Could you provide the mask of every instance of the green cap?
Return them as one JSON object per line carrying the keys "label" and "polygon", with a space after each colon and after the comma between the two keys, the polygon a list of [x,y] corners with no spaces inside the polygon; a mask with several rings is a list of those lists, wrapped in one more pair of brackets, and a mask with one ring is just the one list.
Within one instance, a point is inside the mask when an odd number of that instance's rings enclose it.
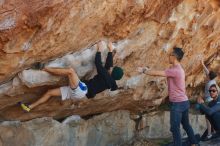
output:
{"label": "green cap", "polygon": [[113,68],[111,76],[116,80],[120,80],[122,78],[124,73],[122,68],[116,66],[116,67]]}

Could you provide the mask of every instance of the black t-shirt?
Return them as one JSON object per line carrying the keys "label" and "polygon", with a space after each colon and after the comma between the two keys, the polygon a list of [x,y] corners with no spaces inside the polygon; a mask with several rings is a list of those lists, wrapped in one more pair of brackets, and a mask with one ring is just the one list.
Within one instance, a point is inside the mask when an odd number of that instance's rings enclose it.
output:
{"label": "black t-shirt", "polygon": [[112,52],[109,52],[107,57],[105,67],[103,67],[101,60],[101,52],[97,52],[96,55],[95,59],[95,63],[97,71],[97,75],[93,78],[87,81],[84,81],[88,88],[88,92],[86,96],[89,98],[91,98],[95,97],[95,95],[107,89],[111,89],[111,91],[117,90],[118,87],[117,86],[116,82],[111,76],[108,71],[113,65],[113,59]]}

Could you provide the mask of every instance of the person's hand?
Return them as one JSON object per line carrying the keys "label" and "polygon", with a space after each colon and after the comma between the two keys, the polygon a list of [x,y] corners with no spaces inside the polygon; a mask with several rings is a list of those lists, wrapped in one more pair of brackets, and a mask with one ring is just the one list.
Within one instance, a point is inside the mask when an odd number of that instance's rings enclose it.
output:
{"label": "person's hand", "polygon": [[142,73],[143,73],[143,67],[138,67],[137,70],[137,72]]}
{"label": "person's hand", "polygon": [[203,57],[200,61],[202,65],[206,65],[204,63]]}
{"label": "person's hand", "polygon": [[137,70],[139,73],[144,73],[150,69],[147,67],[138,67]]}
{"label": "person's hand", "polygon": [[113,46],[111,40],[110,42],[109,40],[108,45],[109,52],[112,52],[113,50]]}
{"label": "person's hand", "polygon": [[198,97],[200,98],[197,98],[197,103],[202,104],[204,103],[204,99],[203,101],[202,97]]}
{"label": "person's hand", "polygon": [[100,52],[103,47],[103,42],[100,40],[97,44],[97,51]]}
{"label": "person's hand", "polygon": [[201,97],[198,97],[197,99],[197,103],[200,103],[201,101]]}
{"label": "person's hand", "polygon": [[202,56],[198,56],[198,58],[202,65],[203,63],[204,65],[204,60]]}
{"label": "person's hand", "polygon": [[42,69],[42,71],[46,71],[47,73],[47,68],[46,67]]}

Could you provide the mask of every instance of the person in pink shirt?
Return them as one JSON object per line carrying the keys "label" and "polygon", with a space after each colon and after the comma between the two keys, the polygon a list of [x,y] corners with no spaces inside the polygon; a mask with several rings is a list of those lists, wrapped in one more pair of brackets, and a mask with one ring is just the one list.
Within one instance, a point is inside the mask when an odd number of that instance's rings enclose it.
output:
{"label": "person in pink shirt", "polygon": [[167,78],[168,86],[169,100],[171,105],[170,118],[170,127],[171,125],[170,131],[172,132],[173,138],[173,142],[174,146],[182,146],[180,128],[180,123],[181,123],[188,136],[190,142],[192,146],[197,146],[198,142],[194,135],[194,132],[189,122],[189,109],[190,105],[186,94],[185,81],[185,73],[180,63],[184,55],[184,53],[181,48],[174,48],[172,53],[169,56],[169,62],[171,65],[171,67],[163,71],[161,71],[151,70],[146,67],[140,67],[138,68],[138,72],[153,76],[160,76],[165,77]]}

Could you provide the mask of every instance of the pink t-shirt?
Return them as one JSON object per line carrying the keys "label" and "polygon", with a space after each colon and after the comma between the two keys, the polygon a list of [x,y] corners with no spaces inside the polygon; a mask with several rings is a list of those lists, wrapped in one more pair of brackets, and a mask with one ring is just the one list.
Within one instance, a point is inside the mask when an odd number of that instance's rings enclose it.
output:
{"label": "pink t-shirt", "polygon": [[168,84],[169,100],[172,102],[178,102],[187,101],[188,99],[187,95],[186,97],[185,80],[185,73],[181,65],[179,64],[165,70],[166,77],[167,75]]}

